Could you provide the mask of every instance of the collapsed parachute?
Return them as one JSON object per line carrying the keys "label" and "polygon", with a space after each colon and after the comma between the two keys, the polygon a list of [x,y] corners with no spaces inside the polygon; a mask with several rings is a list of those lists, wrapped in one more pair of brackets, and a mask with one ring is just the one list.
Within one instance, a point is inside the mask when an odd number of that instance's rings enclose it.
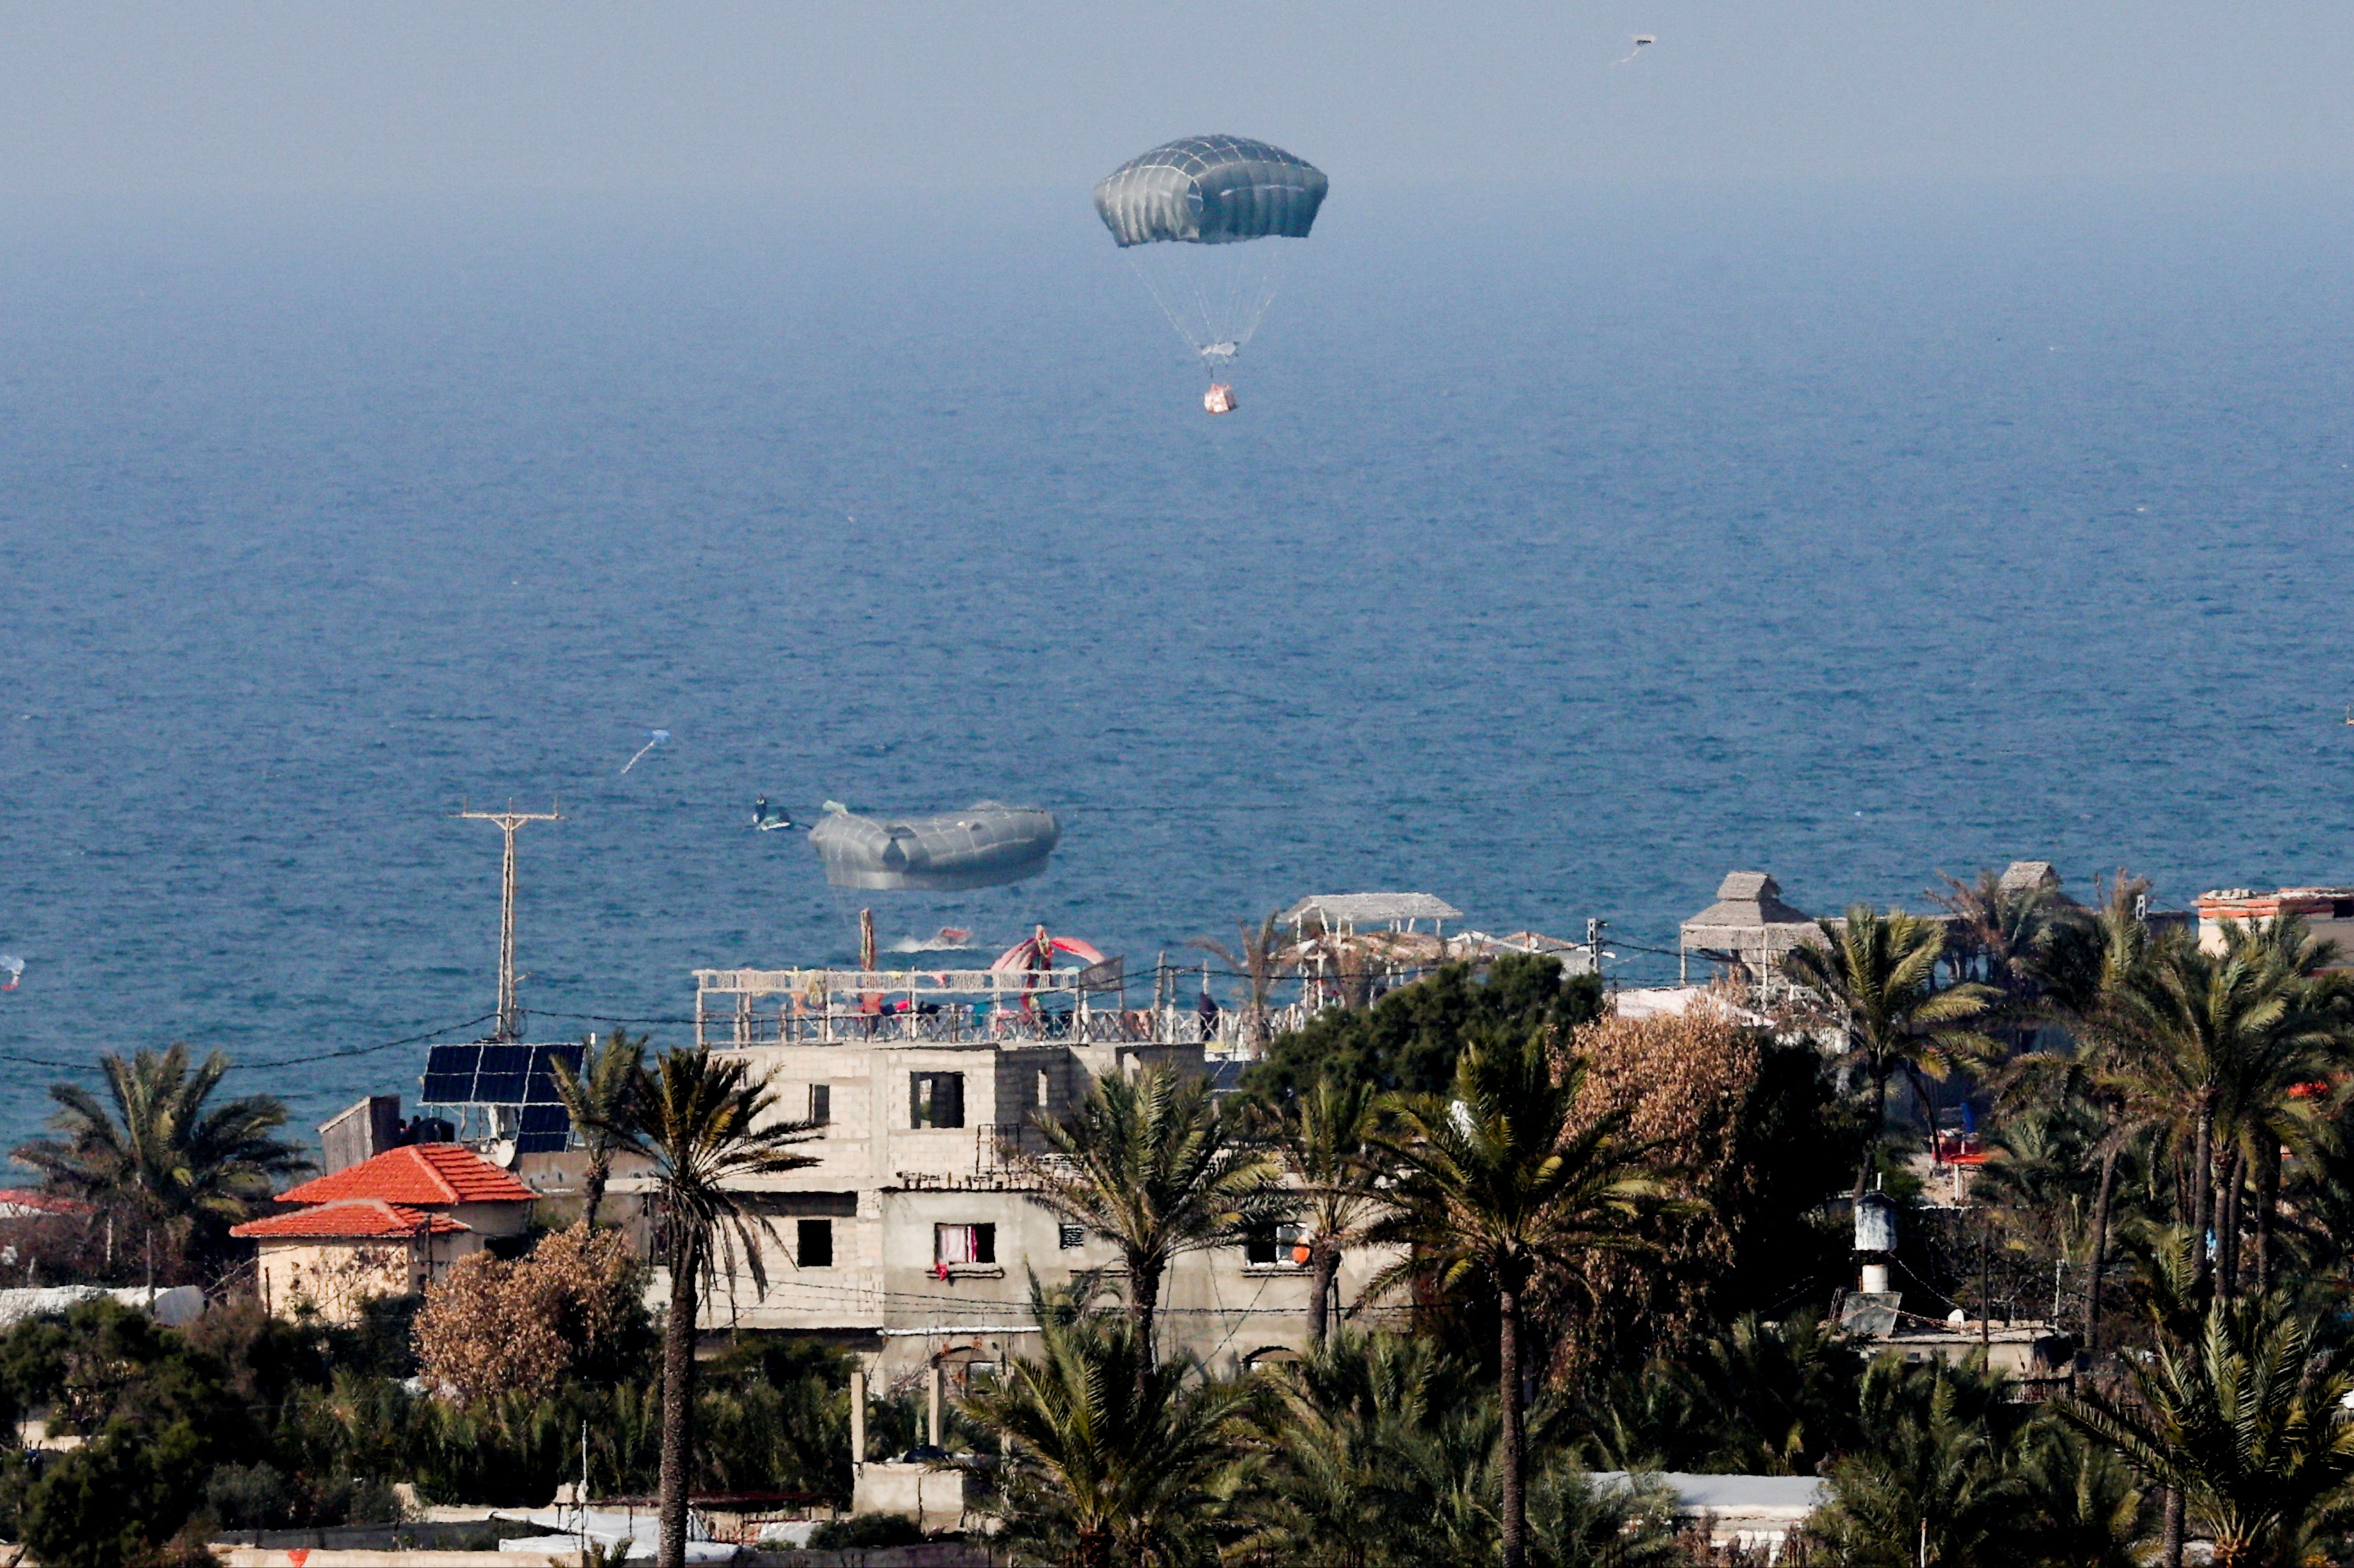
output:
{"label": "collapsed parachute", "polygon": [[[1329,188],[1326,175],[1301,158],[1263,142],[1225,135],[1185,137],[1144,153],[1112,172],[1095,186],[1094,202],[1102,220],[1179,334],[1215,377],[1246,345],[1280,285],[1283,248],[1248,243],[1273,238],[1307,238]],[[1234,407],[1230,388],[1204,401],[1209,412],[1223,413]]]}
{"label": "collapsed parachute", "polygon": [[885,890],[953,891],[999,885],[1041,874],[1059,840],[1060,824],[1051,812],[982,800],[961,813],[888,820],[854,813],[830,800],[809,839],[823,863],[829,883],[834,886]]}

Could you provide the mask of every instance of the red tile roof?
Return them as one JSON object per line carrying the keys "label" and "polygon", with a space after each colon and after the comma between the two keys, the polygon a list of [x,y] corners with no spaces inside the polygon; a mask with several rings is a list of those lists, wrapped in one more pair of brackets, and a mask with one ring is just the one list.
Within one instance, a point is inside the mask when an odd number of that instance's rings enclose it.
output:
{"label": "red tile roof", "polygon": [[361,1198],[336,1201],[233,1226],[231,1234],[238,1237],[269,1239],[354,1238],[406,1238],[465,1232],[471,1228],[445,1214],[432,1213],[376,1199]]}
{"label": "red tile roof", "polygon": [[462,1203],[533,1202],[537,1196],[531,1189],[487,1160],[455,1143],[429,1143],[404,1146],[281,1193],[278,1201],[284,1203],[320,1203],[346,1199],[379,1199],[395,1204],[435,1208]]}
{"label": "red tile roof", "polygon": [[28,1189],[0,1189],[0,1217],[15,1218],[36,1214],[80,1216],[94,1213],[93,1205],[67,1196]]}

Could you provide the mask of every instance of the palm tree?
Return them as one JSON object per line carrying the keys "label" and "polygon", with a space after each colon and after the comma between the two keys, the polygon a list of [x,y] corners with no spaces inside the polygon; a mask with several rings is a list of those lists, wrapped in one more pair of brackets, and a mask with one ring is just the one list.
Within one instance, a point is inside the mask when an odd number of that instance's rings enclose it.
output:
{"label": "palm tree", "polygon": [[147,1230],[152,1285],[154,1232],[160,1227],[172,1244],[203,1261],[217,1255],[228,1229],[270,1200],[277,1180],[312,1169],[298,1146],[273,1136],[288,1118],[283,1103],[267,1095],[245,1096],[207,1107],[231,1063],[217,1050],[192,1070],[187,1046],[176,1043],[161,1054],[142,1048],[128,1061],[110,1051],[98,1057],[111,1109],[77,1085],[52,1085],[54,1138],[26,1143],[13,1151],[16,1160],[42,1171],[51,1188],[123,1213]]}
{"label": "palm tree", "polygon": [[1207,1379],[1189,1358],[1158,1361],[1130,1319],[1088,1311],[1080,1299],[1044,1297],[1034,1279],[1031,1290],[1041,1339],[1037,1358],[1012,1357],[999,1378],[963,1401],[966,1415],[1010,1440],[1000,1477],[1001,1495],[1018,1532],[1064,1554],[1076,1568],[1108,1568],[1117,1561],[1144,1568],[1186,1559],[1217,1479],[1235,1463],[1256,1391],[1246,1383]]}
{"label": "palm tree", "polygon": [[1279,914],[1270,913],[1255,931],[1249,921],[1237,921],[1238,943],[1232,947],[1214,938],[1191,938],[1185,945],[1215,956],[1246,979],[1249,1000],[1244,1017],[1241,1044],[1245,1056],[1255,1058],[1262,1054],[1269,1037],[1268,1001],[1277,980],[1278,960],[1283,947]]}
{"label": "palm tree", "polygon": [[2027,1510],[2028,1560],[2043,1568],[2141,1568],[2140,1519],[2146,1499],[2131,1470],[2115,1453],[2062,1425],[2041,1420],[2021,1432],[2014,1460]]}
{"label": "palm tree", "polygon": [[615,1153],[627,1145],[610,1128],[620,1120],[623,1106],[634,1090],[642,1064],[646,1035],[631,1036],[617,1026],[600,1044],[591,1036],[583,1042],[582,1070],[577,1075],[567,1062],[555,1062],[555,1087],[589,1157],[582,1185],[583,1220],[591,1229],[597,1224]]}
{"label": "palm tree", "polygon": [[1269,1157],[1244,1141],[1239,1122],[1213,1101],[1206,1078],[1155,1066],[1129,1077],[1102,1077],[1064,1119],[1039,1118],[1043,1150],[1015,1152],[1013,1159],[1032,1182],[1035,1201],[1109,1242],[1119,1252],[1129,1278],[1128,1309],[1136,1330],[1140,1375],[1153,1361],[1155,1321],[1161,1279],[1176,1256],[1236,1239],[1252,1225],[1274,1222],[1292,1203]]}
{"label": "palm tree", "polygon": [[1465,1404],[1459,1372],[1426,1337],[1342,1331],[1311,1344],[1302,1361],[1273,1370],[1264,1439],[1268,1462],[1245,1503],[1248,1530],[1235,1553],[1244,1560],[1281,1563],[1312,1561],[1337,1568],[1360,1568],[1420,1559],[1429,1522],[1440,1511],[1438,1499],[1426,1483],[1432,1474],[1475,1467],[1493,1443],[1493,1423],[1475,1436],[1469,1464],[1424,1463],[1426,1448],[1459,1448],[1442,1429]]}
{"label": "palm tree", "polygon": [[2146,961],[2150,943],[2145,912],[2149,884],[2121,868],[2106,885],[2096,915],[2059,924],[2031,958],[2041,1015],[2062,1025],[2075,1040],[2073,1055],[2023,1055],[2007,1066],[1998,1087],[2007,1102],[2082,1101],[2096,1108],[2105,1124],[2098,1142],[2099,1173],[2089,1226],[2086,1295],[2086,1350],[2098,1351],[2105,1278],[2120,1161],[2147,1128],[2134,1114],[2119,1067],[2127,1059],[2132,1034],[2121,1005],[2129,980]]}
{"label": "palm tree", "polygon": [[1829,1467],[1830,1499],[1817,1514],[1812,1526],[1834,1548],[1837,1562],[1881,1568],[1967,1568],[1978,1563],[2016,1561],[2029,1544],[2020,1528],[2021,1486],[2013,1469],[2000,1381],[1942,1361],[1916,1367],[1885,1355],[1866,1372],[1860,1402],[1864,1441]]}
{"label": "palm tree", "polygon": [[1396,1097],[1389,1101],[1398,1128],[1381,1140],[1402,1174],[1384,1194],[1389,1211],[1373,1229],[1375,1237],[1411,1247],[1410,1258],[1388,1273],[1416,1272],[1445,1288],[1476,1283],[1493,1293],[1498,1307],[1503,1561],[1506,1568],[1522,1568],[1527,1555],[1527,1459],[1522,1409],[1524,1361],[1520,1333],[1527,1291],[1541,1270],[1569,1271],[1589,1249],[1638,1247],[1634,1224],[1660,1194],[1661,1183],[1624,1140],[1622,1115],[1586,1119],[1576,1107],[1585,1065],[1570,1057],[1557,1070],[1545,1033],[1533,1030],[1494,1034],[1464,1046],[1448,1097]]}
{"label": "palm tree", "polygon": [[[2155,943],[2122,983],[2113,1004],[2121,1043],[2112,1079],[2137,1118],[2166,1132],[2185,1167],[2187,1216],[2194,1235],[2216,1234],[2227,1294],[2236,1286],[2238,1157],[2252,1140],[2276,1136],[2292,1090],[2320,1076],[2343,1055],[2344,1022],[2338,1009],[2322,1001],[2307,977],[2334,957],[2334,945],[2313,940],[2294,916],[2273,922],[2223,924],[2221,952],[2206,952],[2185,932]],[[2218,1209],[2219,1174],[2227,1177],[2228,1200]],[[2259,1223],[2268,1239],[2271,1216],[2259,1214]]]}
{"label": "palm tree", "polygon": [[1696,1397],[1698,1439],[1708,1457],[1699,1467],[1730,1474],[1811,1475],[1833,1454],[1853,1445],[1860,1359],[1833,1329],[1817,1318],[1772,1324],[1747,1313],[1691,1357],[1683,1377]]}
{"label": "palm tree", "polygon": [[2179,1495],[2190,1524],[2212,1537],[2218,1568],[2271,1568],[2306,1562],[2314,1536],[2342,1526],[2354,1512],[2354,1427],[2344,1409],[2354,1397],[2354,1344],[2271,1297],[2240,1298],[2214,1298],[2188,1338],[2162,1332],[2153,1354],[2123,1362],[2131,1397],[2089,1393],[2058,1405],[2062,1417],[2119,1455],[2143,1478]]}
{"label": "palm tree", "polygon": [[659,1568],[684,1568],[689,1471],[693,1461],[694,1356],[700,1297],[723,1274],[734,1277],[739,1258],[758,1290],[767,1288],[761,1243],[777,1241],[773,1220],[758,1209],[744,1183],[816,1162],[791,1148],[811,1137],[808,1124],[777,1118],[778,1096],[749,1076],[746,1063],[697,1049],[667,1051],[634,1074],[631,1088],[594,1124],[599,1134],[652,1162],[649,1180],[671,1281],[663,1343]]}
{"label": "palm tree", "polygon": [[1999,874],[1988,869],[1969,885],[1940,873],[1945,890],[1931,895],[1950,917],[1946,959],[1960,979],[1984,982],[1997,996],[1994,1009],[2006,1032],[2031,1024],[2040,976],[2039,959],[2061,927],[2083,913],[2061,897],[2056,883],[2041,882],[2022,886],[2005,886]]}
{"label": "palm tree", "polygon": [[1325,1077],[1287,1108],[1276,1151],[1285,1174],[1298,1189],[1306,1226],[1312,1293],[1309,1315],[1310,1343],[1321,1345],[1328,1338],[1330,1297],[1346,1248],[1362,1241],[1379,1210],[1375,1183],[1381,1165],[1375,1137],[1378,1096],[1369,1084]]}
{"label": "palm tree", "polygon": [[1818,935],[1794,948],[1784,959],[1785,973],[1818,996],[1844,1036],[1843,1064],[1861,1065],[1872,1095],[1872,1146],[1858,1173],[1855,1195],[1860,1198],[1867,1184],[1885,1128],[1887,1078],[1895,1070],[1943,1078],[1958,1060],[1987,1054],[1993,1042],[1963,1025],[1984,1015],[1996,993],[1982,983],[1964,982],[1940,990],[1935,982],[1946,937],[1940,924],[1894,909],[1882,916],[1863,904],[1850,906],[1842,921],[1819,920]]}

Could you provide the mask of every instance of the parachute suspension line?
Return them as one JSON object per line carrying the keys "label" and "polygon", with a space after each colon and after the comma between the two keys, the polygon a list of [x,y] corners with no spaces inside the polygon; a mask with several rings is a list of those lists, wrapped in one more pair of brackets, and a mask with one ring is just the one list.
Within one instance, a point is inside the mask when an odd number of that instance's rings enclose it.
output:
{"label": "parachute suspension line", "polygon": [[1280,290],[1287,272],[1288,254],[1265,242],[1254,245],[1134,247],[1123,250],[1138,279],[1192,355],[1214,380],[1227,368],[1237,353],[1249,343]]}
{"label": "parachute suspension line", "polygon": [[1190,328],[1156,273],[1154,265],[1146,260],[1143,252],[1148,247],[1124,249],[1121,253],[1128,260],[1132,270],[1188,349],[1198,355],[1208,342]]}

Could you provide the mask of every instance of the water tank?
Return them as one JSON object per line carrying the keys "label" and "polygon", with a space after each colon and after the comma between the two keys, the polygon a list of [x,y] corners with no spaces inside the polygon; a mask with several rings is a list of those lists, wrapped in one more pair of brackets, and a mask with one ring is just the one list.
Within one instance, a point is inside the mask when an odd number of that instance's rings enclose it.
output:
{"label": "water tank", "polygon": [[1854,1251],[1859,1254],[1893,1255],[1897,1249],[1896,1204],[1882,1192],[1866,1192],[1854,1205]]}

